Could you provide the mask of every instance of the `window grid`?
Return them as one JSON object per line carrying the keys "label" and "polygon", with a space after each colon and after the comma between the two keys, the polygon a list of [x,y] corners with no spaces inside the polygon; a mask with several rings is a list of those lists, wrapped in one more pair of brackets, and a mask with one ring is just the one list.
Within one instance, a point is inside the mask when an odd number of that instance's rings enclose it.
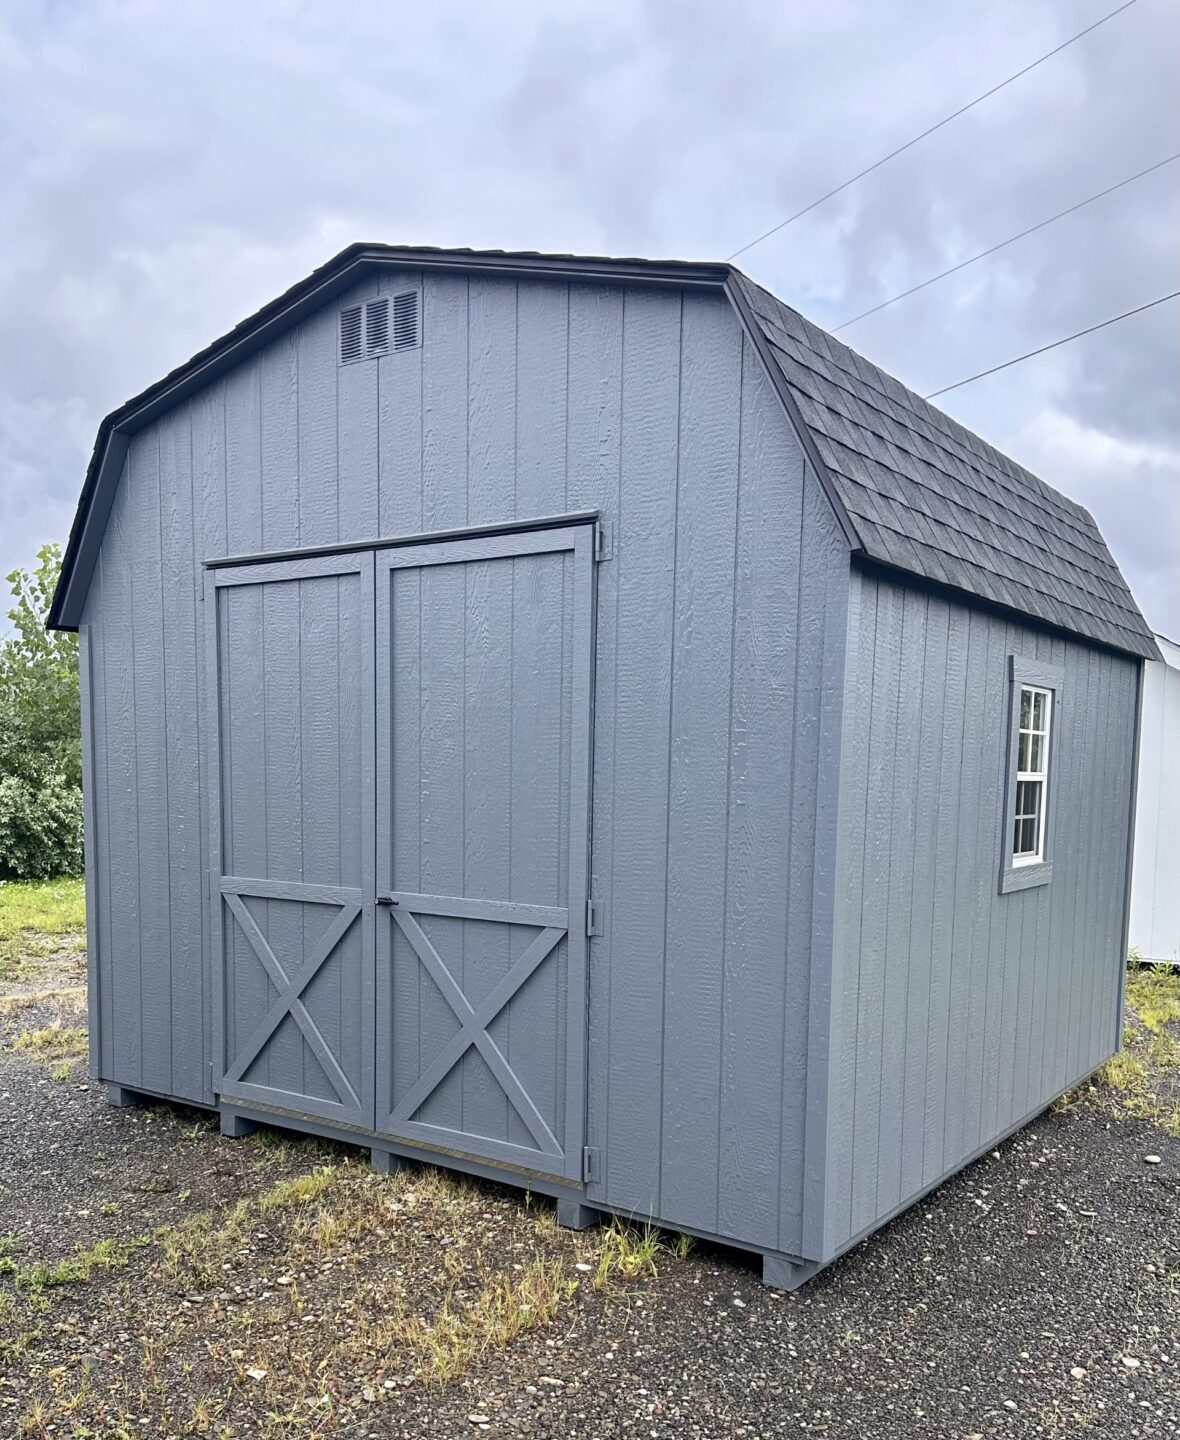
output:
{"label": "window grid", "polygon": [[1013,839],[1013,865],[1018,866],[1042,862],[1044,857],[1044,821],[1052,695],[1049,690],[1033,686],[1021,686],[1020,695],[1016,796]]}

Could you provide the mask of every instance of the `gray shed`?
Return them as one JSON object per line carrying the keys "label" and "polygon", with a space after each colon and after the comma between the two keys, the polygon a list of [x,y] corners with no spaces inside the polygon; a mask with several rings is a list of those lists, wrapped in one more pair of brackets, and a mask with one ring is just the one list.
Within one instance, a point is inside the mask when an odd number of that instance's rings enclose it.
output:
{"label": "gray shed", "polygon": [[81,634],[92,1066],[116,1104],[156,1096],[219,1109],[231,1134],[263,1122],[359,1141],[384,1169],[412,1156],[555,1195],[563,1224],[621,1212],[762,1253],[767,1282],[792,1287],[1031,1117],[1109,1057],[1118,1046],[1141,671],[1157,648],[1091,517],[729,266],[355,245],[106,419],[98,434],[49,623]]}

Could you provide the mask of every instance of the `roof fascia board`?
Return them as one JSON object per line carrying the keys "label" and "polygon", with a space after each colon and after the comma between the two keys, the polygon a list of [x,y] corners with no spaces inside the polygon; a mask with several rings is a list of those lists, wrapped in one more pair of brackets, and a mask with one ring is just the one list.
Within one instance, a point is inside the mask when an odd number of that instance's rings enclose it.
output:
{"label": "roof fascia board", "polygon": [[97,560],[97,551],[106,527],[130,444],[130,433],[112,429],[96,451],[96,459],[101,449],[101,457],[86,503],[85,521],[76,543],[72,560],[68,546],[65,559],[68,571],[64,567],[46,619],[46,628],[55,630],[78,631],[86,596]]}
{"label": "roof fascia board", "polygon": [[542,255],[421,251],[375,247],[362,248],[361,255],[367,262],[404,269],[453,272],[476,271],[516,276],[537,277],[541,276],[605,282],[716,288],[726,284],[731,268],[721,263],[669,263],[603,258],[579,259]]}
{"label": "roof fascia board", "polygon": [[809,430],[787,385],[781,369],[771,352],[764,332],[754,316],[735,272],[731,269],[724,287],[744,330],[759,357],[765,372],[814,471],[850,548],[854,553],[863,552],[864,545],[842,500]]}

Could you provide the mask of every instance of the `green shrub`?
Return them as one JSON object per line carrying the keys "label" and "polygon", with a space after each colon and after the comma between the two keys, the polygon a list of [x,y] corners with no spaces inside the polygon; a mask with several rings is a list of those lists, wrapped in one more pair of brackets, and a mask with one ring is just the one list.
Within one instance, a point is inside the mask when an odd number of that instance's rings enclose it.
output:
{"label": "green shrub", "polygon": [[58,578],[61,562],[59,546],[46,544],[38,553],[36,566],[32,571],[15,570],[7,576],[14,602],[8,613],[13,632],[0,639],[0,775],[20,775],[36,783],[47,770],[58,772],[76,787],[81,785],[79,681],[77,639],[73,634],[46,631],[44,624]]}
{"label": "green shrub", "polygon": [[38,781],[14,774],[0,776],[0,879],[39,879],[80,873],[83,867],[82,795],[79,787],[66,776],[55,770],[46,770]]}
{"label": "green shrub", "polygon": [[82,825],[78,658],[76,636],[46,631],[44,623],[60,570],[60,549],[48,544],[38,552],[36,567],[30,571],[14,570],[8,577],[14,603],[8,614],[13,631],[0,638],[0,879],[36,879],[79,873],[82,867]]}

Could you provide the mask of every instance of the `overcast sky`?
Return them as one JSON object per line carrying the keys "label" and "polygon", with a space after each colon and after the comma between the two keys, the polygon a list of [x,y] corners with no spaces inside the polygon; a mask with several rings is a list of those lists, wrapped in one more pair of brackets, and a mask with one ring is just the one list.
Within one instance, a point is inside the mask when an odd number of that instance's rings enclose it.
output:
{"label": "overcast sky", "polygon": [[[855,0],[677,3],[335,3],[6,0],[0,13],[0,574],[29,561],[44,540],[65,538],[100,417],[354,239],[718,259],[1114,7],[1115,0],[962,0]],[[1180,28],[1175,0],[1139,0],[1122,14],[823,207],[741,257],[747,271],[820,324],[830,325],[1180,149]],[[942,398],[945,409],[1092,510],[1153,627],[1180,637],[1180,302],[1174,302]],[[1177,288],[1180,164],[1176,164],[840,334],[919,392],[928,391]]]}

